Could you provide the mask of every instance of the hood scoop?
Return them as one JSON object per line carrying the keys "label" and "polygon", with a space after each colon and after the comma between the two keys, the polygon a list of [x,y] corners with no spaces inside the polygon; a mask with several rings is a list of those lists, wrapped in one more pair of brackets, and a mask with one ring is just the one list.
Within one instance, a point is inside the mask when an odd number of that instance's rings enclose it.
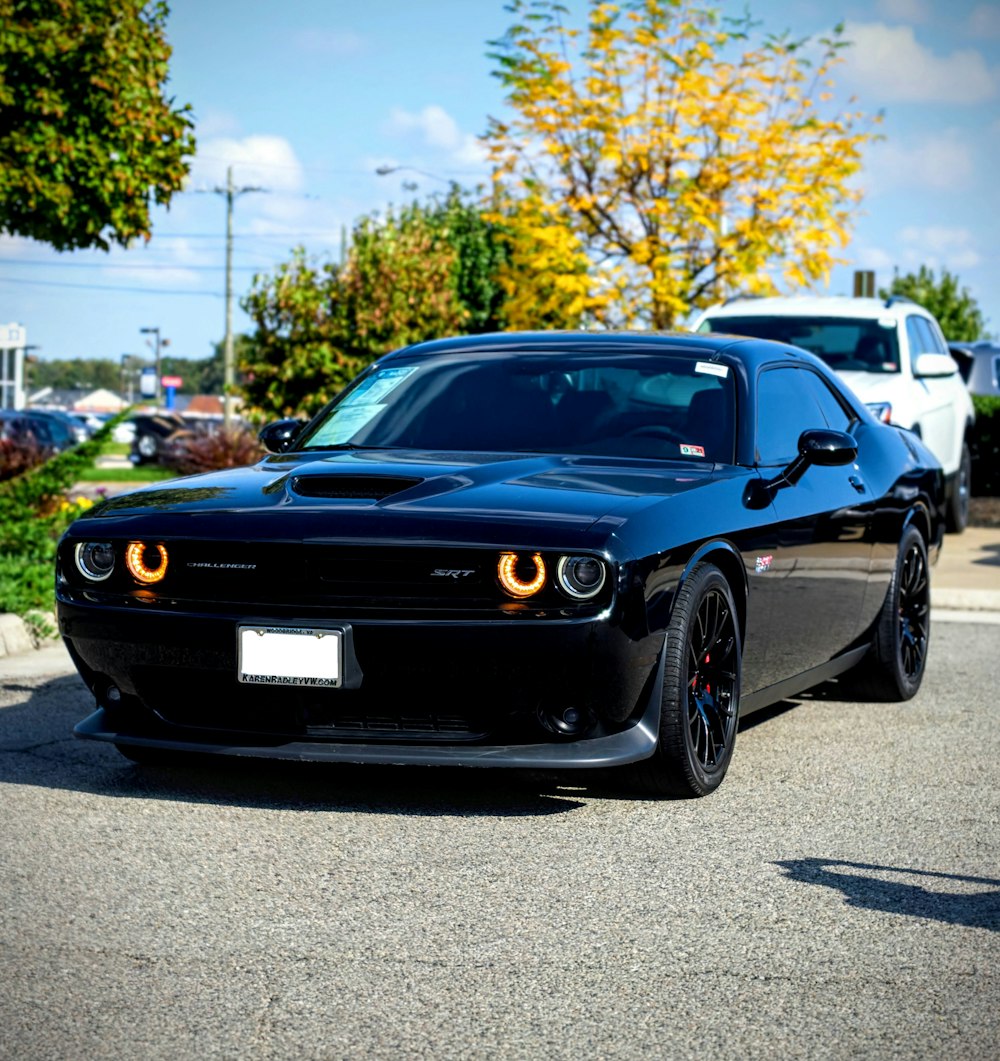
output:
{"label": "hood scoop", "polygon": [[300,496],[316,498],[380,500],[411,488],[422,482],[422,478],[396,476],[339,474],[335,475],[301,475],[292,477],[290,485],[291,491]]}

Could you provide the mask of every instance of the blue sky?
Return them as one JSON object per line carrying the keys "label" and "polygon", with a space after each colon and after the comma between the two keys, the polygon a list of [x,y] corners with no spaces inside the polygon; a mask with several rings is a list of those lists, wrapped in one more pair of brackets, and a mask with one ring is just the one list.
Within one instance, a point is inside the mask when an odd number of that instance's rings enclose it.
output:
{"label": "blue sky", "polygon": [[[502,86],[491,75],[487,41],[501,35],[511,19],[500,0],[350,0],[287,0],[283,5],[251,0],[173,0],[167,29],[174,53],[169,92],[194,108],[198,146],[189,189],[156,214],[152,242],[126,251],[57,253],[32,241],[0,236],[0,323],[21,322],[41,357],[111,357],[149,353],[139,328],[158,326],[177,356],[206,357],[224,330],[224,200],[211,190],[224,183],[227,164],[234,163],[237,184],[267,189],[240,196],[236,208],[235,293],[246,292],[255,271],[268,272],[298,243],[320,258],[338,256],[341,229],[361,214],[444,188],[450,179],[471,186],[487,175],[476,139],[490,115],[503,116]],[[865,112],[885,111],[884,141],[870,148],[862,181],[866,192],[846,254],[849,264],[834,271],[828,293],[849,293],[854,268],[875,268],[879,284],[890,281],[894,264],[905,272],[923,264],[954,271],[979,302],[993,334],[1000,334],[1000,8],[999,0],[871,0],[838,4],[808,0],[749,0],[749,11],[770,31],[816,36],[842,20],[854,45],[837,75],[838,99],[854,93]],[[236,329],[247,330],[248,320],[236,306]],[[388,177],[375,175],[377,166],[401,167]],[[584,0],[563,0],[576,12],[585,10]],[[744,0],[721,7],[742,12]]]}

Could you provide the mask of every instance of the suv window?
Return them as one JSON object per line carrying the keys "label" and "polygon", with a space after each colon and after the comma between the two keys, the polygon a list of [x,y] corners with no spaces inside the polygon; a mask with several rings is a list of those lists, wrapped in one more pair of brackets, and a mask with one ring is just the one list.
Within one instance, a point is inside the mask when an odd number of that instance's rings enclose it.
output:
{"label": "suv window", "polygon": [[[758,378],[758,392],[756,437],[756,462],[762,465],[785,465],[798,455],[798,439],[804,430],[828,426],[843,431],[847,416],[821,379],[808,369],[790,367],[764,370]],[[820,396],[824,390],[842,418],[839,424],[830,423],[821,402],[829,406],[830,402]],[[837,414],[833,409],[827,409],[834,420]]]}
{"label": "suv window", "polygon": [[906,331],[910,347],[911,358],[923,353],[932,352],[938,352],[933,334],[926,320],[920,316],[910,315],[905,320]]}
{"label": "suv window", "polygon": [[699,331],[721,332],[783,342],[803,348],[819,357],[832,368],[839,371],[861,371],[877,373],[894,373],[900,371],[898,340],[895,327],[883,327],[877,320],[829,317],[757,316],[748,315],[710,318],[700,324]]}

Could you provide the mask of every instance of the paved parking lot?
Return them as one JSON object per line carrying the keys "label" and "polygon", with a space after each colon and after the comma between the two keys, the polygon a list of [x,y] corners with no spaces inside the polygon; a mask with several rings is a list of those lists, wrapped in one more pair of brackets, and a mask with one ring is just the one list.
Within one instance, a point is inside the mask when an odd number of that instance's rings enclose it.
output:
{"label": "paved parking lot", "polygon": [[692,803],[634,800],[575,776],[267,764],[170,771],[131,767],[111,749],[69,739],[70,726],[88,709],[87,695],[73,675],[8,676],[0,696],[0,887],[5,898],[0,911],[0,1056],[12,1058],[334,1058],[347,1057],[994,1058],[1000,1054],[1000,839],[1000,721],[997,625],[936,622],[928,676],[917,700],[903,705],[840,704],[834,686],[742,729],[731,774],[717,795]]}

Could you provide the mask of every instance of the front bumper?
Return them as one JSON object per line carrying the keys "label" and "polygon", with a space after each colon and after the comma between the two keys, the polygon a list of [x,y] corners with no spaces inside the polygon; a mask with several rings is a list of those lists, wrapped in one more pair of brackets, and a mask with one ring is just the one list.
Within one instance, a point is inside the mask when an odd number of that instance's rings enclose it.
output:
{"label": "front bumper", "polygon": [[[240,683],[236,678],[237,626],[247,622],[313,626],[316,617],[188,614],[60,601],[59,605],[60,629],[79,670],[98,701],[98,710],[75,727],[76,736],[120,744],[215,754],[279,759],[408,764],[552,768],[605,767],[637,761],[654,753],[659,727],[662,635],[633,640],[605,617],[537,622],[330,622],[348,632],[355,665],[348,668],[344,689],[302,689],[296,686],[259,687]],[[559,735],[540,724],[543,713],[577,707],[589,722],[578,735]]]}

